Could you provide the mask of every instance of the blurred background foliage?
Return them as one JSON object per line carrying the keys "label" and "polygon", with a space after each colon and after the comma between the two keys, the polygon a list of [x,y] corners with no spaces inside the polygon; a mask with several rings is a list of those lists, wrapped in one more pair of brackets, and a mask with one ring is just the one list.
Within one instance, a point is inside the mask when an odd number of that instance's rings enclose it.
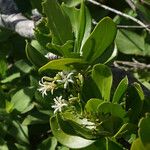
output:
{"label": "blurred background foliage", "polygon": [[[37,72],[37,68],[31,64],[28,60],[25,52],[26,40],[31,41],[31,39],[26,39],[9,30],[0,27],[0,149],[4,150],[11,149],[20,149],[24,150],[29,148],[34,149],[47,149],[48,146],[55,150],[58,141],[53,137],[51,137],[51,131],[49,125],[49,117],[52,113],[50,97],[49,96],[43,99],[41,95],[37,92],[38,84],[40,77]],[[115,59],[115,63],[109,63],[110,66],[120,68],[132,73],[135,78],[150,90],[150,32],[146,29],[150,29],[150,0],[101,0],[93,1],[95,2],[85,1],[85,2],[92,16],[93,23],[92,26],[93,29],[99,20],[106,16],[110,16],[117,24],[118,30],[115,42],[117,49],[117,55]],[[19,9],[24,15],[30,19],[32,19],[32,10],[36,8],[43,15],[41,4],[42,0],[15,0],[16,3]],[[141,26],[136,22],[126,17],[121,16],[115,13],[101,7],[96,3],[99,3],[128,15],[141,21],[146,27]],[[78,9],[81,0],[59,0],[60,3],[65,2],[69,7],[76,6]],[[67,148],[58,144],[58,149],[68,150]],[[36,45],[40,51],[40,46]]]}

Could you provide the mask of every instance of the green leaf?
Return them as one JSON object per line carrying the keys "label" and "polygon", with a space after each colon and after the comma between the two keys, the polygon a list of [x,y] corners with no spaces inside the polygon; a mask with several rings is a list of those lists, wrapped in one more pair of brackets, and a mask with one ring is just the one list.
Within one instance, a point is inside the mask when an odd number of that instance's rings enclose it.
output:
{"label": "green leaf", "polygon": [[142,89],[141,85],[135,82],[134,85],[134,86],[138,92],[139,95],[141,100],[143,101],[145,97],[144,93]]}
{"label": "green leaf", "polygon": [[91,145],[81,149],[82,150],[106,150],[106,139],[105,138],[101,138],[97,140],[92,144]]}
{"label": "green leaf", "polygon": [[24,88],[26,89],[22,89],[20,90],[12,96],[11,103],[13,104],[13,108],[19,112],[23,113],[24,110],[31,105],[31,102],[34,95],[34,90],[36,89],[30,88]]}
{"label": "green leaf", "polygon": [[103,100],[108,101],[110,100],[110,94],[112,83],[112,73],[110,69],[111,68],[109,68],[106,66],[102,64],[98,64],[94,66],[92,72],[92,77],[97,86],[98,87],[101,94]]}
{"label": "green leaf", "polygon": [[116,44],[113,44],[107,48],[105,52],[104,50],[104,53],[99,57],[98,62],[103,64],[107,64],[108,62],[108,64],[113,61],[116,56],[117,56],[117,52],[118,52]]}
{"label": "green leaf", "polygon": [[48,69],[57,70],[71,70],[77,67],[81,68],[87,65],[87,62],[83,61],[82,59],[76,58],[60,58],[62,59],[53,60],[48,63],[40,68],[39,71],[40,72],[44,71]]}
{"label": "green leaf", "polygon": [[138,126],[139,126],[139,131],[138,131],[140,139],[146,150],[149,150],[150,148],[150,114],[147,114],[146,117],[141,119]]}
{"label": "green leaf", "polygon": [[91,34],[89,38],[88,38],[83,46],[82,50],[83,56],[84,59],[89,61],[92,62],[96,60],[96,59],[102,55],[102,54],[106,49],[113,41],[115,37],[116,33],[116,26],[114,22],[108,17],[106,17],[100,21],[95,28]]}
{"label": "green leaf", "polygon": [[[144,4],[143,6],[143,3],[139,2],[136,3],[137,12],[141,18],[146,22],[144,23],[148,23],[150,20],[150,11],[148,6],[147,8]],[[149,0],[147,1],[143,0],[142,2],[144,2],[149,5],[150,5],[150,1]],[[149,2],[148,3],[148,1],[149,1]]]}
{"label": "green leaf", "polygon": [[32,9],[38,9],[39,12],[42,13],[42,5],[41,7],[42,0],[30,0],[31,6],[32,4]]}
{"label": "green leaf", "polygon": [[1,83],[6,83],[11,82],[16,79],[21,77],[21,76],[20,72],[16,72],[18,73],[14,73],[11,75],[2,80],[1,79]]}
{"label": "green leaf", "polygon": [[9,101],[6,100],[5,105],[6,105],[5,108],[7,113],[8,113],[12,112],[13,108],[13,104]]}
{"label": "green leaf", "polygon": [[61,0],[64,2],[66,2],[64,3],[70,7],[73,7],[78,5],[83,1],[81,0],[68,0],[70,1],[66,0]]}
{"label": "green leaf", "polygon": [[123,109],[121,105],[117,104],[114,104],[109,102],[105,102],[105,103],[100,104],[98,108],[98,113],[101,114],[111,114],[113,116],[118,117],[122,119],[125,117],[126,113],[124,109]]}
{"label": "green leaf", "polygon": [[143,105],[144,95],[143,91],[141,87],[138,83],[134,83],[127,91],[126,105],[126,109],[129,110],[130,110],[128,116],[129,114],[129,117],[132,123],[137,123],[141,114],[142,109]]}
{"label": "green leaf", "polygon": [[18,142],[18,143],[23,144],[29,144],[28,135],[28,127],[21,124],[17,121],[13,121],[8,131],[8,133],[14,137]]}
{"label": "green leaf", "polygon": [[143,145],[140,139],[139,138],[137,139],[133,142],[131,146],[131,150],[146,150]]}
{"label": "green leaf", "polygon": [[58,122],[61,129],[67,134],[75,136],[80,136],[87,139],[95,139],[99,137],[100,136],[104,136],[105,132],[101,132],[101,135],[97,135],[92,132],[93,130],[90,128],[94,128],[95,124],[94,123],[89,121],[85,118],[82,119],[77,116],[73,115],[69,112],[64,114],[62,115],[64,116],[58,116]]}
{"label": "green leaf", "polygon": [[66,13],[69,17],[70,18],[73,30],[73,31],[75,35],[76,40],[75,41],[75,46],[74,51],[75,51],[79,53],[81,49],[81,48],[89,36],[90,35],[91,27],[91,17],[89,12],[86,6],[85,7],[83,0],[80,7],[80,9],[78,9],[74,7],[69,7],[66,5],[62,5],[63,8]]}
{"label": "green leaf", "polygon": [[46,46],[47,44],[52,42],[52,36],[49,29],[46,25],[47,21],[44,17],[37,25],[35,29],[35,30],[34,34],[39,44],[41,45],[46,49],[51,52],[55,54],[59,54],[59,52],[55,50],[51,49],[48,49]]}
{"label": "green leaf", "polygon": [[56,138],[54,137],[50,137],[45,140],[43,141],[42,142],[38,147],[37,150],[56,150],[57,142]]}
{"label": "green leaf", "polygon": [[116,134],[113,136],[116,138],[123,137],[125,135],[126,136],[130,135],[134,133],[136,134],[137,130],[137,126],[134,124],[128,123],[124,123],[126,124],[123,124]]}
{"label": "green leaf", "polygon": [[97,113],[98,106],[102,103],[104,102],[104,101],[100,99],[93,98],[89,100],[88,100],[85,106],[85,109],[86,113],[93,115]]}
{"label": "green leaf", "polygon": [[121,80],[121,81],[117,87],[113,96],[112,102],[115,103],[119,103],[121,99],[121,98],[127,89],[128,85],[128,80],[127,75],[125,78]]}
{"label": "green leaf", "polygon": [[94,97],[95,98],[101,99],[101,92],[100,94],[99,89],[96,84],[93,80],[91,76],[87,76],[87,79],[86,77],[83,83],[82,91],[81,95],[82,93],[82,97],[84,101],[85,102],[86,102],[90,99]]}
{"label": "green leaf", "polygon": [[40,54],[44,55],[48,53],[48,51],[36,40],[32,40],[31,42],[31,46],[37,50]]}
{"label": "green leaf", "polygon": [[30,66],[25,60],[21,59],[21,60],[15,62],[15,66],[22,71],[22,72],[28,74],[26,73],[30,73],[33,68],[33,67]]}
{"label": "green leaf", "polygon": [[138,35],[137,33],[126,30],[121,29],[123,30],[118,30],[118,32],[116,38],[116,43],[119,51],[125,54],[139,55],[144,56],[150,56],[150,45],[147,43],[145,43],[145,37],[142,35]]}
{"label": "green leaf", "polygon": [[88,146],[95,142],[94,140],[89,140],[82,138],[78,136],[75,136],[69,135],[63,132],[59,126],[58,122],[56,117],[52,117],[50,120],[51,129],[53,134],[60,143],[70,148],[75,149],[83,148]]}
{"label": "green leaf", "polygon": [[46,15],[48,19],[48,24],[47,24],[50,30],[56,39],[57,40],[57,44],[61,45],[66,43],[66,41],[71,40],[73,40],[72,29],[71,24],[69,18],[65,13],[61,7],[57,2],[57,0],[45,0],[43,3],[43,10]]}
{"label": "green leaf", "polygon": [[29,149],[29,146],[25,146],[17,143],[15,143],[15,147],[16,146],[18,150],[25,150]]}
{"label": "green leaf", "polygon": [[27,41],[26,46],[26,53],[27,57],[31,62],[32,64],[38,67],[40,67],[47,63],[48,62],[46,58],[43,56],[45,55],[43,55],[29,43]]}
{"label": "green leaf", "polygon": [[0,57],[0,77],[2,77],[6,75],[6,70],[7,72],[8,66],[6,60],[6,59]]}
{"label": "green leaf", "polygon": [[32,113],[31,113],[27,116],[26,117],[23,121],[22,124],[27,126],[28,125],[39,124],[43,124],[48,123],[49,117],[50,116],[43,113],[37,111]]}
{"label": "green leaf", "polygon": [[123,147],[116,142],[113,141],[109,139],[107,139],[106,142],[106,149],[109,150],[123,150]]}
{"label": "green leaf", "polygon": [[3,150],[9,150],[7,144],[6,140],[5,142],[0,136],[0,149]]}
{"label": "green leaf", "polygon": [[55,44],[51,43],[48,43],[47,46],[49,49],[53,49],[54,50],[59,51],[60,54],[65,57],[70,57],[74,55],[71,53],[73,50],[73,43],[74,45],[73,41],[69,40],[71,41],[68,41],[64,44],[60,46],[60,45]]}

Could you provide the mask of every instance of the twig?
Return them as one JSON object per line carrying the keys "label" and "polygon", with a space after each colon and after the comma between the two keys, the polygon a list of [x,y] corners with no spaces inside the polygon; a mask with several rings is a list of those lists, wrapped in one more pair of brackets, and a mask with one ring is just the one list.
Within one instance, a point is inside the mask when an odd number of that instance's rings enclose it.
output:
{"label": "twig", "polygon": [[[129,25],[117,25],[117,28],[121,29],[124,28],[129,29],[127,28],[133,29],[137,29],[146,28],[142,26]],[[147,29],[148,27],[149,29],[150,25],[147,25]]]}
{"label": "twig", "polygon": [[[128,29],[141,29],[145,28],[145,27],[137,25],[117,25],[117,28],[120,29],[125,29],[123,28]],[[93,19],[92,22],[95,26],[96,25],[99,23],[97,22]],[[150,25],[146,25],[148,29],[150,26]]]}
{"label": "twig", "polygon": [[114,61],[114,66],[120,69],[129,70],[149,70],[150,68],[150,64],[148,64],[142,63],[134,59],[133,58],[133,62],[125,61]]}
{"label": "twig", "polygon": [[136,6],[135,6],[133,1],[131,0],[125,0],[131,8],[135,11],[136,10]]}
{"label": "twig", "polygon": [[122,16],[135,22],[144,28],[148,31],[150,32],[150,29],[146,26],[148,25],[146,25],[141,21],[131,16],[124,13],[122,13],[122,12],[107,6],[103,4],[97,2],[93,0],[86,0],[88,1],[95,5],[99,6],[105,9],[115,13],[118,15]]}

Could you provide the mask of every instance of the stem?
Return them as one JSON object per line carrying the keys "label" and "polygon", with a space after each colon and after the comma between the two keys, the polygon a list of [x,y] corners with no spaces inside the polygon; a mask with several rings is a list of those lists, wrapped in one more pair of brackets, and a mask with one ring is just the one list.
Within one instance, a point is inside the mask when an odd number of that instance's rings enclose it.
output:
{"label": "stem", "polygon": [[136,7],[133,1],[131,0],[125,0],[131,8],[135,11],[136,9]]}
{"label": "stem", "polygon": [[133,59],[133,62],[125,61],[116,61],[114,62],[114,66],[121,69],[129,70],[133,70],[133,69],[137,70],[141,69],[139,70],[145,70],[145,69],[149,70],[150,68],[150,64],[147,64],[136,61],[138,60]]}
{"label": "stem", "polygon": [[119,11],[110,7],[103,4],[97,2],[93,0],[86,0],[88,1],[95,5],[99,6],[105,9],[117,14],[118,15],[122,16],[135,22],[144,28],[149,32],[150,32],[150,29],[146,26],[148,25],[146,25],[141,21],[131,16],[121,12],[122,11]]}
{"label": "stem", "polygon": [[[117,25],[117,28],[122,29],[122,28],[131,29],[141,29],[146,27],[141,26],[129,25]],[[150,25],[147,25],[147,29],[148,27],[149,29]]]}

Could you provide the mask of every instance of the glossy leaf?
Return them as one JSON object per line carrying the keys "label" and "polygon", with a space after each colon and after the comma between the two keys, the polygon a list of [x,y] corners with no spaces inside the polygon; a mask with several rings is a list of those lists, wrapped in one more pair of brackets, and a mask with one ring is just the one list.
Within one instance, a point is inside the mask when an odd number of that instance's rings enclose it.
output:
{"label": "glossy leaf", "polygon": [[24,73],[26,73],[26,74],[31,72],[32,69],[33,71],[33,67],[30,66],[27,62],[22,59],[20,60],[15,62],[15,66],[21,71]]}
{"label": "glossy leaf", "polygon": [[125,54],[139,55],[144,56],[150,56],[150,45],[147,43],[145,43],[145,37],[141,35],[139,35],[136,33],[126,30],[119,30],[116,37],[116,43],[119,51]]}
{"label": "glossy leaf", "polygon": [[16,121],[12,121],[12,124],[8,131],[8,133],[14,137],[17,141],[19,141],[20,144],[29,144],[28,135],[28,127],[21,124],[20,122]]}
{"label": "glossy leaf", "polygon": [[81,66],[86,66],[87,64],[86,62],[81,59],[75,58],[60,58],[62,59],[53,60],[48,63],[40,68],[39,71],[40,72],[41,72],[48,69],[57,70],[71,70],[75,68],[76,66],[83,67]]}
{"label": "glossy leaf", "polygon": [[85,109],[86,113],[93,115],[97,113],[98,106],[105,101],[99,99],[93,98],[89,100],[88,100],[85,106]]}
{"label": "glossy leaf", "polygon": [[112,74],[110,68],[109,68],[106,66],[102,64],[98,64],[94,66],[92,72],[92,78],[99,89],[100,92],[103,100],[108,101],[110,100],[110,94],[112,83]]}
{"label": "glossy leaf", "polygon": [[63,114],[63,117],[59,116],[58,118],[58,122],[60,126],[61,129],[67,134],[73,135],[80,136],[87,139],[95,139],[101,136],[101,137],[104,136],[105,132],[101,132],[101,135],[97,135],[92,132],[94,127],[94,123],[89,121],[85,118],[79,118],[79,115],[78,117],[68,112],[68,113]]}
{"label": "glossy leaf", "polygon": [[147,113],[146,117],[141,119],[139,123],[139,133],[138,131],[140,139],[146,150],[149,150],[150,148],[150,115],[148,114]]}
{"label": "glossy leaf", "polygon": [[129,117],[132,122],[133,123],[137,122],[140,116],[142,109],[143,105],[144,95],[143,91],[141,87],[138,83],[135,83],[128,89],[127,94],[128,95],[126,101],[126,109],[129,110],[130,108]]}
{"label": "glossy leaf", "polygon": [[50,137],[46,139],[38,146],[37,150],[55,150],[57,145],[57,141],[55,137]]}
{"label": "glossy leaf", "polygon": [[108,17],[106,17],[100,21],[95,28],[91,34],[89,38],[88,38],[83,46],[82,51],[83,57],[86,61],[87,60],[91,62],[94,62],[97,58],[101,56],[102,54],[106,49],[113,41],[115,37],[116,33],[116,26],[114,22]]}
{"label": "glossy leaf", "polygon": [[78,136],[75,136],[69,135],[63,132],[59,126],[58,122],[56,117],[52,117],[50,120],[51,129],[53,134],[60,143],[70,148],[75,149],[75,148],[78,149],[86,147],[92,144],[95,141],[85,139]]}
{"label": "glossy leaf", "polygon": [[114,60],[117,55],[118,52],[116,44],[113,44],[107,48],[105,52],[104,50],[104,53],[98,58],[100,59],[97,59],[98,62],[103,64],[107,64],[108,62],[108,64]]}
{"label": "glossy leaf", "polygon": [[119,103],[121,99],[121,98],[127,89],[128,85],[128,78],[126,77],[123,79],[122,79],[117,87],[113,96],[112,102],[115,103]]}
{"label": "glossy leaf", "polygon": [[73,30],[75,35],[76,40],[75,41],[75,46],[74,51],[78,52],[79,53],[81,49],[81,48],[85,42],[88,37],[89,37],[91,29],[91,17],[87,8],[84,4],[83,0],[80,7],[80,9],[78,9],[74,7],[69,7],[66,5],[62,5],[64,10],[67,14],[69,17],[71,21]]}
{"label": "glossy leaf", "polygon": [[38,67],[40,67],[45,64],[47,63],[47,59],[43,56],[45,55],[43,55],[37,50],[29,43],[27,41],[26,48],[26,54],[28,59],[30,60],[32,64]]}
{"label": "glossy leaf", "polygon": [[20,72],[16,72],[18,73],[14,73],[11,75],[2,80],[1,79],[1,83],[7,83],[11,82],[16,79],[21,77],[21,76]]}
{"label": "glossy leaf", "polygon": [[48,123],[49,117],[49,115],[44,114],[40,112],[36,112],[38,111],[31,113],[28,115],[26,117],[23,121],[22,124],[28,126],[28,125],[39,124],[43,124]]}
{"label": "glossy leaf", "polygon": [[47,44],[47,48],[52,49],[59,52],[62,56],[67,57],[71,57],[72,56],[71,53],[73,50],[73,43],[74,45],[73,41],[69,40],[71,41],[68,41],[64,44],[60,46],[60,45],[55,44],[51,43]]}
{"label": "glossy leaf", "polygon": [[34,89],[32,88],[24,88],[26,89],[22,89],[18,91],[18,92],[14,94],[11,100],[12,105],[13,103],[13,108],[19,112],[23,113],[24,110],[27,109],[27,106],[28,108],[30,104],[31,106],[31,102],[34,95]]}
{"label": "glossy leaf", "polygon": [[101,114],[111,114],[113,116],[118,117],[123,119],[125,117],[126,113],[124,109],[123,109],[121,105],[117,104],[109,103],[110,102],[106,102],[101,104],[100,104],[98,108],[98,113]]}
{"label": "glossy leaf", "polygon": [[66,41],[71,40],[73,39],[72,30],[71,24],[69,19],[68,17],[61,7],[57,2],[56,0],[45,0],[43,3],[43,10],[47,17],[48,21],[48,23],[47,24],[50,30],[54,36],[57,42],[57,44],[63,45],[62,44],[66,43]]}
{"label": "glossy leaf", "polygon": [[137,139],[133,142],[131,146],[131,150],[146,150],[143,145],[140,139],[139,138]]}

